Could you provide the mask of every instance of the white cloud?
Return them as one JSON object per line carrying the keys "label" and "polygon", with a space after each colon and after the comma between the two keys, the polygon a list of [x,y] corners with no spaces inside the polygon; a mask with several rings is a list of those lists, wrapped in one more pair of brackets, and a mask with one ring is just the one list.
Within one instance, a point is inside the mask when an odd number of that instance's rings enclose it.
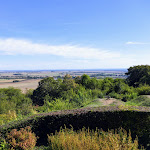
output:
{"label": "white cloud", "polygon": [[128,45],[143,45],[148,44],[150,43],[138,42],[132,42],[130,41],[125,43]]}
{"label": "white cloud", "polygon": [[111,52],[108,50],[102,50],[97,48],[85,47],[80,46],[76,45],[51,45],[45,44],[33,43],[32,41],[9,38],[7,39],[0,39],[0,55],[30,55],[43,54],[60,56],[73,58],[92,59],[99,59],[114,58],[118,58],[120,57],[120,53],[115,52]]}
{"label": "white cloud", "polygon": [[[17,57],[11,57],[10,61],[6,56],[7,61],[5,61],[1,60],[0,65],[0,70],[6,69],[10,70],[12,69],[16,69],[21,70],[23,67],[23,70],[27,69],[31,69],[35,70],[40,69],[78,69],[111,68],[128,68],[128,67],[136,64],[140,64],[145,62],[149,63],[149,59],[144,58],[144,62],[141,58],[137,59],[137,56],[131,54],[127,54],[120,51],[121,52],[116,52],[107,50],[103,50],[98,48],[86,47],[78,45],[55,45],[45,44],[35,43],[31,41],[11,38],[5,39],[0,38],[0,55],[20,55]],[[56,56],[53,60],[44,59],[45,55],[53,56],[53,55],[57,56],[61,56],[64,58],[58,60]],[[41,55],[40,58],[43,54],[42,61],[35,59],[37,58],[32,56],[33,60],[28,59],[29,55],[38,56],[36,55]],[[23,61],[18,60],[19,56],[22,55]],[[130,44],[132,43],[127,43]]]}

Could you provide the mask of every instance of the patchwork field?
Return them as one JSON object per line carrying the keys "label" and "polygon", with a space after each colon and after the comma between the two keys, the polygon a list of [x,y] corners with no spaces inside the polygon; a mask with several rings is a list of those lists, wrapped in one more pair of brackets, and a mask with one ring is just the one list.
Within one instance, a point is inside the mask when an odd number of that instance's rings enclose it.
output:
{"label": "patchwork field", "polygon": [[0,71],[0,88],[5,88],[12,87],[21,89],[23,93],[25,93],[27,89],[36,89],[40,80],[47,77],[54,77],[54,79],[61,78],[63,78],[66,74],[70,74],[74,79],[77,76],[83,76],[81,75],[85,74],[89,75],[91,78],[95,77],[101,79],[106,78],[104,77],[118,78],[125,78],[125,70],[61,70],[49,71],[45,70],[41,71],[34,71],[30,70],[32,71]]}
{"label": "patchwork field", "polygon": [[40,79],[30,79],[28,80],[19,80],[19,82],[12,82],[15,80],[0,80],[0,88],[5,88],[12,87],[21,89],[23,93],[26,92],[27,89],[33,89],[37,88],[38,84],[38,81],[39,83]]}

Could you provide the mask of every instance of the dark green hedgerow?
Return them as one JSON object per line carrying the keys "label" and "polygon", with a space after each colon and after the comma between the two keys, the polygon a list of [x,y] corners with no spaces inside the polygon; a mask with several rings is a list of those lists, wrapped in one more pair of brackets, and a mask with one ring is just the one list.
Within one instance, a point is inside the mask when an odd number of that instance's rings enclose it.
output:
{"label": "dark green hedgerow", "polygon": [[1,134],[4,135],[9,131],[14,128],[19,129],[23,127],[30,126],[31,126],[33,132],[39,137],[38,141],[38,145],[46,145],[47,143],[47,134],[54,133],[55,133],[56,130],[59,131],[60,127],[64,127],[64,125],[68,128],[73,127],[75,131],[76,130],[81,129],[84,127],[88,127],[91,129],[102,128],[105,132],[109,129],[116,129],[121,127],[125,129],[127,131],[131,130],[132,136],[134,138],[138,136],[139,140],[139,144],[141,144],[145,147],[150,148],[150,108],[146,107],[147,108],[141,107],[133,107],[129,109],[131,110],[122,110],[118,107],[105,107],[101,108],[93,108],[72,110],[62,111],[50,113],[36,115],[24,120],[5,125],[0,127]]}

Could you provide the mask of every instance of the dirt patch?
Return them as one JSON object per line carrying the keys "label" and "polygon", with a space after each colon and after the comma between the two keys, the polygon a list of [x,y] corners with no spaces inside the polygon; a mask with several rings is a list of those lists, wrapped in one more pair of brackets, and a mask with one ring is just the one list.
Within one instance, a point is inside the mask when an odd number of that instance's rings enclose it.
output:
{"label": "dirt patch", "polygon": [[150,95],[141,95],[146,97],[149,98],[150,98]]}
{"label": "dirt patch", "polygon": [[116,106],[120,105],[123,105],[125,103],[121,101],[113,98],[108,99],[104,98],[106,99],[99,99],[99,103],[100,102],[104,105],[102,106],[114,105],[118,105]]}

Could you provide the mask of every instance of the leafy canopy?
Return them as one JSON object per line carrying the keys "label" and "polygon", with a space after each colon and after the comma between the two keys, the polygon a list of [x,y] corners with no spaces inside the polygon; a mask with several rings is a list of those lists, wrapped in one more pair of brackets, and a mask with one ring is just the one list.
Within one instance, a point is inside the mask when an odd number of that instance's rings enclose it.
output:
{"label": "leafy canopy", "polygon": [[126,80],[130,87],[131,86],[137,87],[141,84],[146,84],[150,85],[150,66],[148,65],[137,65],[139,66],[134,66],[129,68],[127,73],[125,74],[129,76],[127,78]]}

